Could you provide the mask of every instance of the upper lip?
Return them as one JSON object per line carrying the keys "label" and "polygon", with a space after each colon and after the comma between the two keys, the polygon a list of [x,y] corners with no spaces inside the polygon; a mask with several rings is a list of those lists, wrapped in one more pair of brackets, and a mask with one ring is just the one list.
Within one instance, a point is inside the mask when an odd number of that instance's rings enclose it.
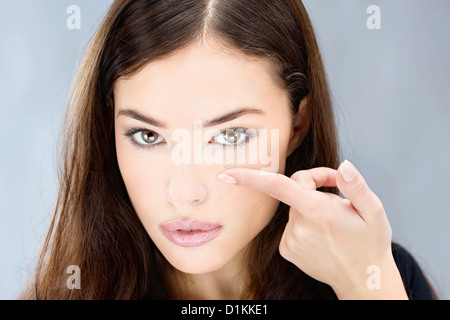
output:
{"label": "upper lip", "polygon": [[221,227],[221,225],[216,223],[206,221],[190,219],[191,220],[187,220],[175,219],[177,220],[173,220],[165,222],[161,224],[161,228],[172,232],[180,230],[193,230],[206,231],[214,229],[218,227]]}

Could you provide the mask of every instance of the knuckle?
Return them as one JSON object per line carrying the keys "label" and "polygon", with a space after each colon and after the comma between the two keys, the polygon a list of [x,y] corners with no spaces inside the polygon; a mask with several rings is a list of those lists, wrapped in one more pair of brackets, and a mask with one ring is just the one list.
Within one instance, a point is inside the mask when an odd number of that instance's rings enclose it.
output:
{"label": "knuckle", "polygon": [[302,186],[309,189],[316,189],[316,185],[315,185],[312,173],[310,170],[302,170],[294,173],[290,178],[295,181]]}
{"label": "knuckle", "polygon": [[304,175],[305,171],[298,171],[296,172],[289,177],[298,183],[302,175]]}
{"label": "knuckle", "polygon": [[357,194],[363,193],[368,187],[366,183],[360,179],[358,182],[351,186],[351,192]]}
{"label": "knuckle", "polygon": [[324,211],[325,206],[326,202],[325,203],[323,194],[316,192],[309,192],[307,193],[308,197],[308,202],[304,204],[305,213],[304,216],[309,218],[313,218],[319,214]]}
{"label": "knuckle", "polygon": [[373,191],[368,188],[365,190],[361,190],[361,200],[365,199],[364,200],[367,206],[367,214],[378,216],[383,216],[384,214],[384,207],[381,201]]}
{"label": "knuckle", "polygon": [[333,208],[333,204],[329,205],[326,205],[317,201],[310,204],[310,214],[304,216],[310,224],[322,232],[328,232],[336,222],[338,216]]}
{"label": "knuckle", "polygon": [[300,223],[296,222],[298,223],[294,223],[292,227],[292,240],[301,241],[304,236],[304,226]]}
{"label": "knuckle", "polygon": [[289,257],[288,251],[286,247],[286,245],[284,245],[284,242],[280,242],[279,248],[279,252],[282,257],[286,259]]}
{"label": "knuckle", "polygon": [[289,247],[289,245],[286,240],[286,237],[283,237],[282,240],[279,245],[279,252],[282,257],[286,259],[289,259],[291,256],[291,251]]}
{"label": "knuckle", "polygon": [[302,241],[304,237],[304,233],[305,233],[303,224],[297,223],[291,223],[289,230],[290,231],[286,233],[285,239],[285,243],[286,247],[290,249],[291,251],[295,251],[296,249]]}
{"label": "knuckle", "polygon": [[373,203],[373,211],[371,214],[371,215],[379,217],[383,217],[385,216],[385,212],[384,207],[380,199],[374,194],[373,195],[374,198]]}
{"label": "knuckle", "polygon": [[374,200],[375,204],[375,209],[376,207],[377,211],[384,211],[384,207],[380,199],[373,193]]}

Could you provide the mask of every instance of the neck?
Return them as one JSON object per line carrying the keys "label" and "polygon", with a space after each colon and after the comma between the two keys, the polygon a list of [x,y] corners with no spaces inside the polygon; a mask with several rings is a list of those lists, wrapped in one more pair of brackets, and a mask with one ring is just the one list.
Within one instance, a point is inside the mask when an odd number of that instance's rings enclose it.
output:
{"label": "neck", "polygon": [[197,300],[238,300],[243,298],[248,280],[248,273],[243,262],[242,253],[220,269],[204,274],[188,274],[174,269],[172,276],[172,290],[174,299]]}

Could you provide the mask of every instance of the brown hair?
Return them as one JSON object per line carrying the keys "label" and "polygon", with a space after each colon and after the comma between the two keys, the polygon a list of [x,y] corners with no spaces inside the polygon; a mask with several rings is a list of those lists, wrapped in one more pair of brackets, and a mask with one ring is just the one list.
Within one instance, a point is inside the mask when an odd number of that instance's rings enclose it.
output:
{"label": "brown hair", "polygon": [[[60,186],[55,214],[45,241],[32,286],[23,297],[41,299],[166,299],[175,297],[170,288],[170,275],[173,269],[154,245],[135,213],[130,201],[117,164],[114,135],[114,109],[113,84],[118,78],[134,74],[151,61],[164,57],[206,36],[215,38],[225,45],[243,52],[250,57],[269,60],[277,73],[279,82],[290,94],[293,114],[297,112],[301,99],[307,95],[310,118],[309,131],[301,144],[287,159],[285,175],[289,176],[299,170],[322,166],[334,168],[338,166],[337,137],[327,82],[319,50],[307,12],[300,1],[292,0],[261,1],[257,0],[164,0],[115,0],[91,42],[79,72],[69,103],[63,135],[62,166],[60,172]],[[289,207],[281,203],[272,220],[251,243],[249,254],[251,280],[243,298],[271,299],[301,299],[336,298],[330,287],[311,278],[279,255],[278,246],[288,215]],[[77,264],[81,271],[81,290],[68,290],[66,267]],[[330,192],[337,192],[335,188],[326,188]]]}

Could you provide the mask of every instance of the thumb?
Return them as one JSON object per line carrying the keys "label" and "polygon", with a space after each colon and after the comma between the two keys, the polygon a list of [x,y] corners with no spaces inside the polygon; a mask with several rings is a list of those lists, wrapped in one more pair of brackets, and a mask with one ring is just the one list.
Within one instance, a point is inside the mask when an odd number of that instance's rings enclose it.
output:
{"label": "thumb", "polygon": [[362,176],[350,161],[346,160],[339,165],[336,183],[338,188],[341,192],[352,204],[362,218],[366,221],[370,220],[371,217],[378,212],[384,212],[382,204],[379,199],[370,189]]}

